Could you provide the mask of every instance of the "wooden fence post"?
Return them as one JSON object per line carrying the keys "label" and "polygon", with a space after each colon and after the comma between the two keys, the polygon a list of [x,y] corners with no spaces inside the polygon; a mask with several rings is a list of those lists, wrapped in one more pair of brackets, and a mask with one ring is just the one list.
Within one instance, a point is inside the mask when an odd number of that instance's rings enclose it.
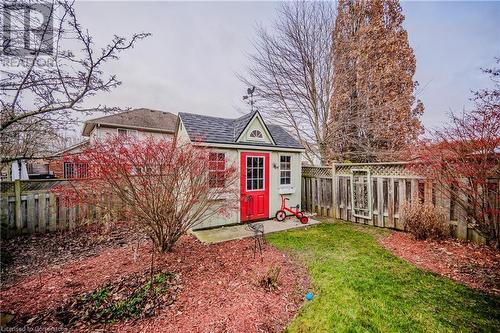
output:
{"label": "wooden fence post", "polygon": [[347,209],[348,211],[347,194],[347,179],[344,177],[342,177],[342,183],[341,181],[342,191],[341,189],[342,196],[341,201],[342,199],[343,206],[342,213],[342,217],[340,217],[344,220],[347,220],[348,218]]}
{"label": "wooden fence post", "polygon": [[318,213],[316,212],[317,198],[317,193],[316,178],[311,177],[311,185],[312,203],[312,212],[314,213]]}
{"label": "wooden fence post", "polygon": [[419,180],[417,179],[412,179],[411,182],[411,202],[418,202],[419,200]]}
{"label": "wooden fence post", "polygon": [[405,196],[406,188],[405,179],[401,178],[397,181],[399,181],[398,190],[399,190],[398,197],[399,195],[398,212],[398,221],[396,225],[396,229],[400,230],[404,230],[404,225],[403,225],[400,217],[401,215],[402,205],[405,201]]}
{"label": "wooden fence post", "polygon": [[384,216],[383,199],[384,201],[383,192],[383,183],[384,179],[378,176],[377,181],[377,205],[378,217],[378,221],[377,225],[380,227],[384,227]]}
{"label": "wooden fence post", "polygon": [[387,205],[388,217],[388,227],[393,228],[395,228],[394,213],[394,178],[388,178],[387,180],[388,184],[387,188],[388,194],[388,201]]}
{"label": "wooden fence post", "polygon": [[14,184],[15,196],[15,222],[16,228],[19,232],[22,228],[22,210],[21,203],[22,205],[21,192],[21,182],[18,178],[18,180],[15,180]]}
{"label": "wooden fence post", "polygon": [[463,240],[467,240],[468,236],[468,226],[466,218],[461,213],[460,216],[457,222],[457,238]]}
{"label": "wooden fence post", "polygon": [[56,197],[54,193],[50,193],[49,196],[49,230],[52,231],[57,230],[57,224],[58,208]]}
{"label": "wooden fence post", "polygon": [[46,215],[46,193],[42,192],[43,193],[40,193],[38,198],[39,198],[38,202],[39,206],[38,212],[39,216],[38,221],[38,230],[43,233],[46,229],[46,222],[47,224]]}
{"label": "wooden fence post", "polygon": [[304,181],[304,185],[305,197],[304,206],[305,204],[305,210],[311,212],[310,205],[310,198],[309,200],[310,195],[309,182],[309,178],[307,177],[303,177]]}
{"label": "wooden fence post", "polygon": [[316,190],[316,200],[317,204],[316,213],[321,216],[322,215],[321,204],[321,190],[322,192],[321,179],[319,178],[315,178]]}
{"label": "wooden fence post", "polygon": [[335,163],[333,163],[332,170],[332,210],[333,218],[338,219],[336,218],[340,218],[339,204],[337,198],[338,200],[338,183],[336,173]]}
{"label": "wooden fence post", "polygon": [[306,210],[305,207],[305,202],[306,197],[305,192],[305,176],[304,178],[301,174],[301,207],[302,210]]}
{"label": "wooden fence post", "polygon": [[27,231],[30,232],[34,232],[35,230],[35,223],[36,219],[35,212],[35,196],[34,194],[30,194],[28,195],[27,196]]}

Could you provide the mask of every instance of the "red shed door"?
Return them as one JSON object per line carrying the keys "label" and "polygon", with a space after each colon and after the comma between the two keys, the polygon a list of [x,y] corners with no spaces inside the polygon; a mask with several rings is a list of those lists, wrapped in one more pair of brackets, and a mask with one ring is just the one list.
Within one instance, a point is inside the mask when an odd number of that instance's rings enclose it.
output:
{"label": "red shed door", "polygon": [[250,221],[269,218],[269,153],[241,152],[241,201],[240,218],[242,222]]}

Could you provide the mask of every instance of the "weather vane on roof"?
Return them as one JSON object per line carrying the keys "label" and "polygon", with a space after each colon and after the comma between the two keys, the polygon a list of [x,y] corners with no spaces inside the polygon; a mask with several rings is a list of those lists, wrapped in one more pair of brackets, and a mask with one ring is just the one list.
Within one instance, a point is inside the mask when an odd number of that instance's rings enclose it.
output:
{"label": "weather vane on roof", "polygon": [[247,95],[245,95],[243,96],[243,100],[245,100],[249,99],[249,103],[251,107],[251,112],[255,111],[254,110],[254,102],[253,95],[255,91],[255,86],[250,87],[252,88],[247,88]]}

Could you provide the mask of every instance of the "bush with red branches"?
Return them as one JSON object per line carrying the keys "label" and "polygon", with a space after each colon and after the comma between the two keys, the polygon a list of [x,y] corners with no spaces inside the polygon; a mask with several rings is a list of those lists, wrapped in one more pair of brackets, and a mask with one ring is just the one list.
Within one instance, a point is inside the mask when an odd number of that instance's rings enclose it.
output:
{"label": "bush with red branches", "polygon": [[465,220],[474,228],[482,234],[490,245],[500,248],[499,190],[500,162],[500,69],[484,70],[491,78],[495,85],[492,89],[479,91],[474,93],[475,108],[471,111],[463,114],[451,114],[449,124],[441,129],[432,131],[430,139],[422,142],[415,157],[415,162],[409,165],[412,170],[437,184],[436,189],[449,198],[459,209],[459,218]]}
{"label": "bush with red branches", "polygon": [[[223,170],[217,170],[217,175],[210,175],[212,159],[210,159],[211,149],[185,144],[180,144],[170,140],[159,140],[151,138],[142,140],[115,136],[102,140],[97,140],[80,154],[64,157],[75,165],[86,165],[87,179],[70,179],[66,185],[58,187],[55,191],[67,206],[82,205],[82,204],[100,208],[109,215],[129,222],[143,231],[151,238],[159,251],[170,251],[178,238],[191,228],[217,215],[228,214],[237,207],[236,167],[229,165]],[[217,182],[210,181],[215,177]]]}

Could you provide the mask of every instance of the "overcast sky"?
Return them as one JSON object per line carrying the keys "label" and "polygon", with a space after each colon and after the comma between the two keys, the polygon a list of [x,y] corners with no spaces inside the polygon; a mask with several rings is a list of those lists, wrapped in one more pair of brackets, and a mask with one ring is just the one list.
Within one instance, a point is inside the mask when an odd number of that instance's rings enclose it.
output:
{"label": "overcast sky", "polygon": [[[113,34],[128,36],[135,32],[152,32],[152,37],[138,43],[135,48],[124,53],[120,60],[107,67],[110,72],[116,73],[124,84],[108,94],[99,95],[86,102],[87,106],[103,103],[109,106],[130,107],[143,107],[176,113],[180,111],[227,117],[237,117],[246,106],[241,99],[246,89],[239,81],[235,74],[244,72],[248,63],[246,53],[251,52],[257,23],[271,27],[279,2],[77,2],[77,12],[84,27],[90,30],[98,46],[112,38]],[[446,119],[446,113],[451,109],[459,111],[469,105],[470,90],[488,86],[489,82],[480,72],[480,68],[494,65],[494,57],[500,57],[500,2],[402,2],[403,12],[406,17],[405,25],[417,60],[416,78],[420,83],[418,96],[425,104],[424,124],[429,127],[438,126]]]}

